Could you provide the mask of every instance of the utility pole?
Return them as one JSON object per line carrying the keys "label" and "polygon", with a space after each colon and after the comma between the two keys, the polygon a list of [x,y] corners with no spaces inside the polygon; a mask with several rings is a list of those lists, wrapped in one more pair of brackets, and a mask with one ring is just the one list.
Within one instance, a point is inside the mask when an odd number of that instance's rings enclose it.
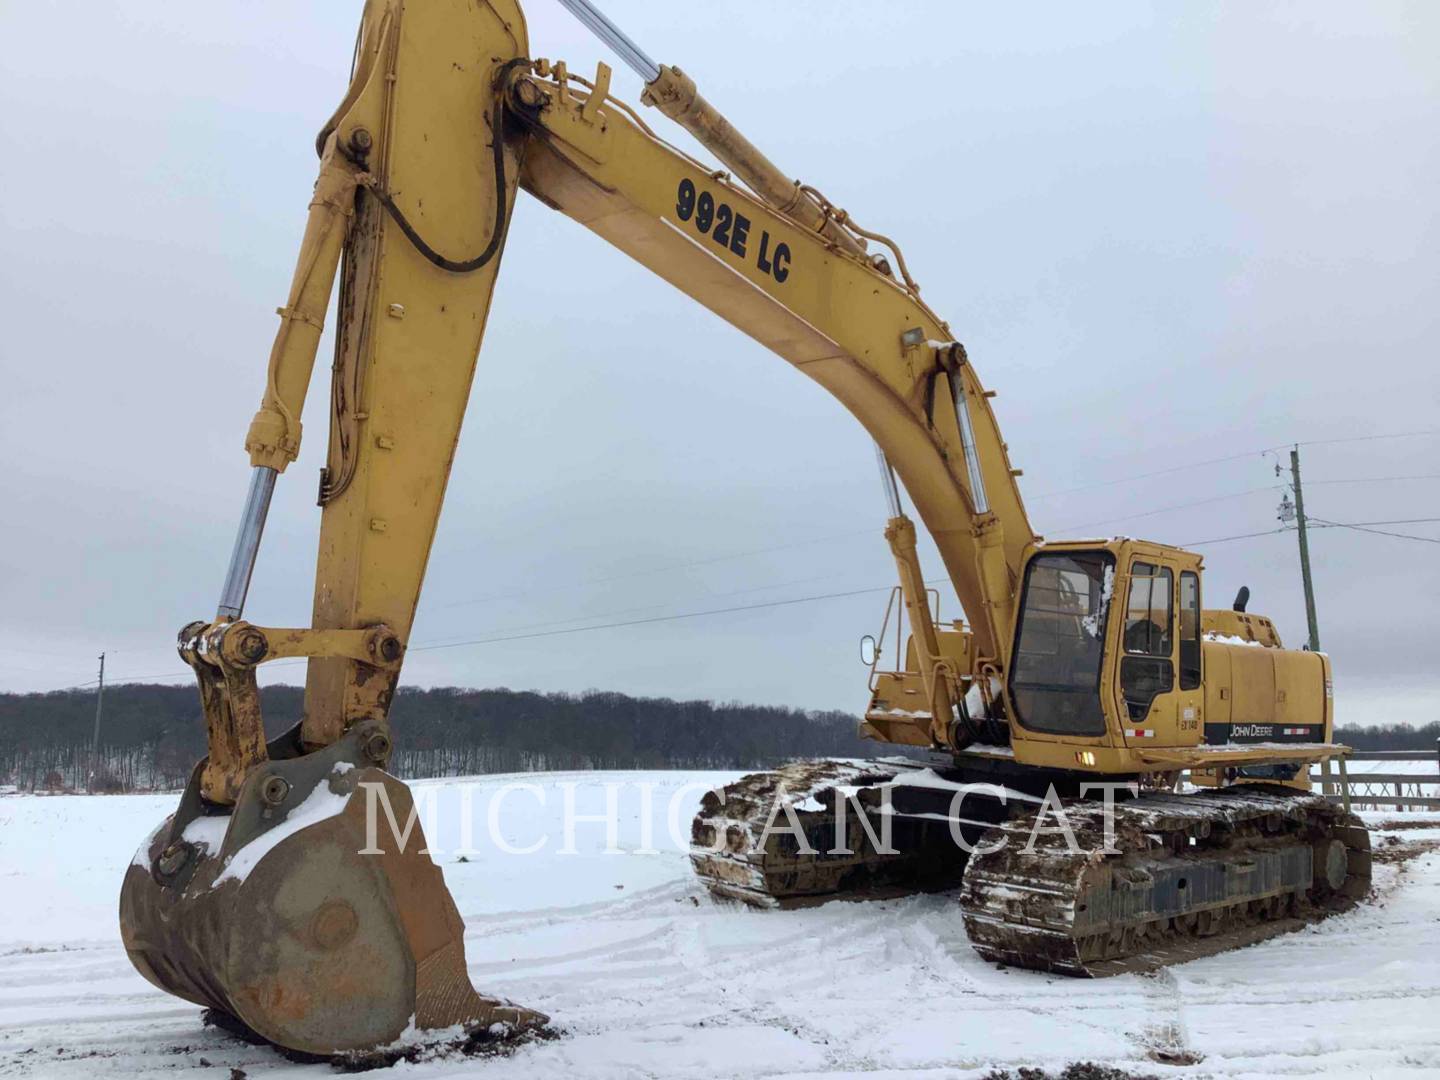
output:
{"label": "utility pole", "polygon": [[1295,499],[1295,512],[1298,530],[1298,538],[1309,638],[1309,649],[1316,652],[1320,651],[1320,645],[1308,546],[1307,520],[1304,508],[1298,449],[1298,445],[1292,448],[1290,455],[1293,491]]}
{"label": "utility pole", "polygon": [[103,705],[105,659],[105,652],[99,655],[99,675],[96,708],[90,760],[89,775],[87,779],[87,790],[93,793],[98,761],[98,745]]}

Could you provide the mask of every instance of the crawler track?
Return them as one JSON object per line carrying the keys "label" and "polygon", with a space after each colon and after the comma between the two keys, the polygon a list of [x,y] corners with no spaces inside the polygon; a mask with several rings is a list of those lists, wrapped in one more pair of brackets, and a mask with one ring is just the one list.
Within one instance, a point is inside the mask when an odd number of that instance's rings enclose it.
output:
{"label": "crawler track", "polygon": [[[840,896],[874,895],[878,892],[910,891],[948,867],[958,877],[964,855],[950,842],[947,823],[906,821],[894,838],[895,854],[882,854],[870,843],[855,802],[864,803],[869,792],[917,766],[885,760],[820,760],[799,762],[768,772],[749,774],[724,789],[724,798],[708,792],[692,825],[691,865],[713,895],[761,907],[794,906]],[[855,801],[844,800],[844,824],[837,829],[837,805],[848,790],[858,793]],[[783,803],[803,830],[810,853],[803,851]]]}
{"label": "crawler track", "polygon": [[1104,815],[1100,805],[1082,804],[1068,808],[1076,845],[1061,832],[1042,834],[1026,851],[1035,823],[1035,812],[1011,819],[987,839],[986,846],[1004,839],[1005,849],[975,854],[966,869],[961,901],[969,940],[984,958],[1005,964],[1078,976],[1103,976],[1129,971],[1146,971],[1253,943],[1349,908],[1370,890],[1370,835],[1361,821],[1318,796],[1252,788],[1232,789],[1189,795],[1148,795],[1115,807],[1113,854],[1105,854]]}
{"label": "crawler track", "polygon": [[[1036,800],[1015,791],[1006,804],[967,799],[961,830],[977,852],[972,856],[954,843],[948,808],[954,784],[913,784],[918,766],[900,761],[802,761],[771,772],[752,774],[706,799],[692,826],[692,866],[714,895],[760,907],[789,907],[831,899],[889,895],[960,884],[959,903],[970,941],[983,957],[999,963],[1075,976],[1101,976],[1157,968],[1253,943],[1348,909],[1370,890],[1370,836],[1361,820],[1316,795],[1252,786],[1185,795],[1149,794],[1116,804],[1108,843],[1103,802],[1065,800],[1067,836],[1051,811],[1036,831]],[[873,808],[882,788],[892,789],[892,854],[877,851],[863,827],[857,804]],[[795,834],[795,822],[804,834],[806,851]]]}

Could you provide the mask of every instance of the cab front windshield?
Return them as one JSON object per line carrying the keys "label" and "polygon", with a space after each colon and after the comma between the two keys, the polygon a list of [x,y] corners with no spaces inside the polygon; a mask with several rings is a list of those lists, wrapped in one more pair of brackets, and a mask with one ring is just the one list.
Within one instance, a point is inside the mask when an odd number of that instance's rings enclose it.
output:
{"label": "cab front windshield", "polygon": [[1019,722],[1028,729],[1050,733],[1097,735],[1105,733],[1105,718],[1100,695],[1100,685],[1106,617],[1114,581],[1114,558],[1106,551],[1040,553],[1030,561],[1026,571],[1009,686]]}

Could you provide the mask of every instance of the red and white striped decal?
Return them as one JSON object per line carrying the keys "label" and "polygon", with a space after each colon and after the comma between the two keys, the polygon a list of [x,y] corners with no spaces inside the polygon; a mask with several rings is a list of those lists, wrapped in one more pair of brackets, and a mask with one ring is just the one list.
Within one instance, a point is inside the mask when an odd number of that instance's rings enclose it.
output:
{"label": "red and white striped decal", "polygon": [[1282,729],[1284,735],[1288,736],[1309,735],[1312,730],[1308,727],[1288,727]]}
{"label": "red and white striped decal", "polygon": [[1135,738],[1154,738],[1156,734],[1156,729],[1132,729],[1127,732],[1127,736]]}

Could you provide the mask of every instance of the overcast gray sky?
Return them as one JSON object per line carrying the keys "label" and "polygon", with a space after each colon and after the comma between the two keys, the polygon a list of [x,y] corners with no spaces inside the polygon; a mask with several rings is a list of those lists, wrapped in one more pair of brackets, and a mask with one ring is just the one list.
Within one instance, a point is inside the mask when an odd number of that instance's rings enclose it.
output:
{"label": "overcast gray sky", "polygon": [[[1340,523],[1440,518],[1440,229],[1440,7],[1426,3],[1192,5],[724,2],[692,7],[605,0],[603,8],[658,60],[679,65],[783,169],[820,186],[864,224],[898,238],[928,300],[950,323],[990,387],[1037,529],[1052,537],[1121,533],[1183,544],[1276,528],[1275,447],[1301,440],[1310,513]],[[316,166],[312,136],[344,91],[360,0],[187,5],[94,1],[0,7],[0,317],[0,690],[52,689],[86,682],[102,649],[112,678],[186,681],[171,644],[180,624],[212,615],[248,473],[242,445],[294,259]],[[521,197],[405,674],[411,684],[620,691],[861,710],[867,696],[856,641],[877,626],[892,575],[870,442],[818,386],[573,223]],[[1312,538],[1322,642],[1334,658],[1340,720],[1440,720],[1440,550],[1436,544],[1331,527]],[[303,458],[282,478],[246,615],[268,625],[308,625],[317,517],[313,498],[325,431],[323,393],[312,393]],[[1226,606],[1242,582],[1296,647],[1305,635],[1295,536],[1286,533],[1205,546],[1207,605]],[[584,72],[608,54],[552,0],[530,0],[531,50]],[[878,592],[605,630],[430,650],[422,647],[871,589]],[[1437,521],[1377,528],[1440,539]],[[617,90],[635,102],[639,81],[617,70]]]}

